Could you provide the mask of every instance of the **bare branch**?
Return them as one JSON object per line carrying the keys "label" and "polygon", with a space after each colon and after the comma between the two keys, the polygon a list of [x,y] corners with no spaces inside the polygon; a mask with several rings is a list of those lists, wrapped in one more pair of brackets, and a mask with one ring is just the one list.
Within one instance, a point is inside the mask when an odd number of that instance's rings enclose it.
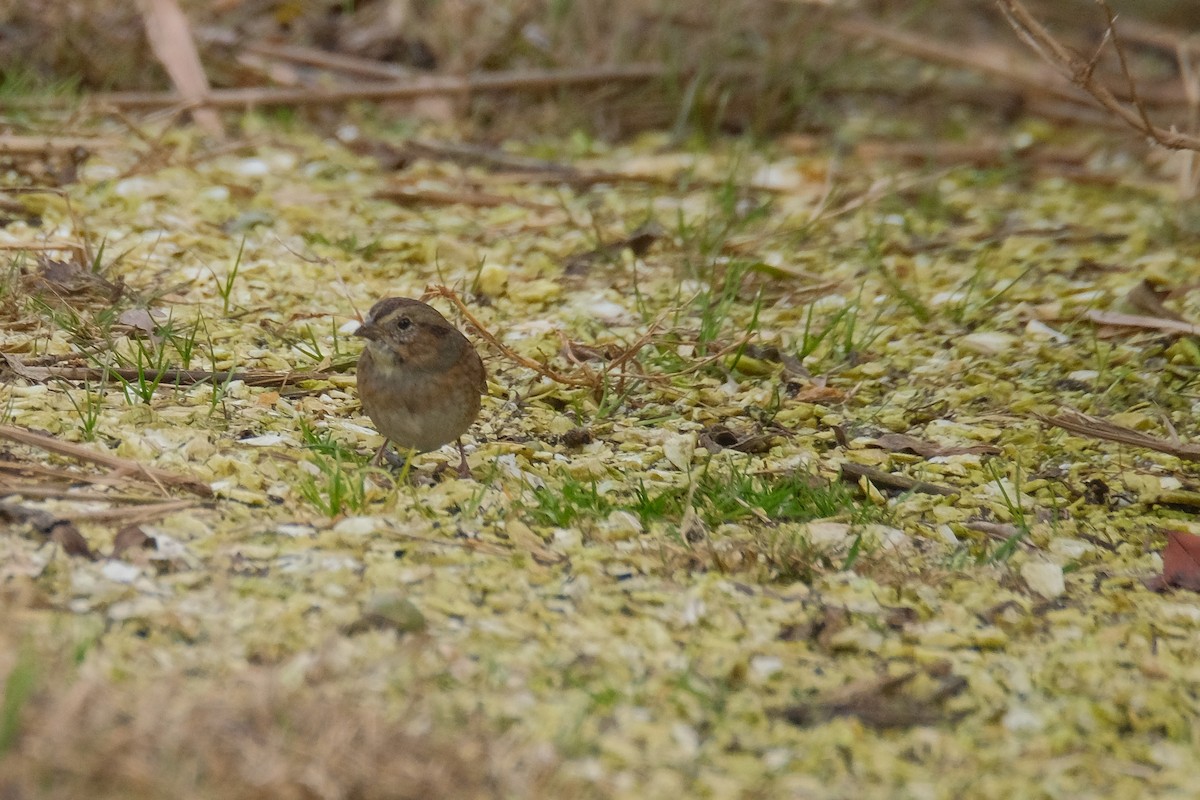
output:
{"label": "bare branch", "polygon": [[[1036,20],[1019,0],[997,0],[1002,11],[1020,38],[1074,83],[1091,95],[1105,108],[1136,130],[1167,149],[1200,151],[1200,138],[1155,126],[1150,120],[1138,94],[1115,28],[1115,16],[1103,0],[1099,0],[1109,20],[1104,42],[1111,38],[1118,55],[1123,73],[1130,87],[1130,105],[1124,104],[1106,87],[1098,82],[1093,74],[1095,59],[1087,61],[1059,41]],[[1096,54],[1097,60],[1103,47],[1103,42]]]}

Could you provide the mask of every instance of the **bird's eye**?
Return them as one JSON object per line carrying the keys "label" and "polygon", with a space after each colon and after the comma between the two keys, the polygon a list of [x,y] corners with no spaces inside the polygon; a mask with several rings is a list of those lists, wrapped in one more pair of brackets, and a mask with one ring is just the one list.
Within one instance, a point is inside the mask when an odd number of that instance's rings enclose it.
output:
{"label": "bird's eye", "polygon": [[397,326],[400,330],[404,330],[408,329],[412,325],[411,320],[407,317],[401,317],[397,322]]}

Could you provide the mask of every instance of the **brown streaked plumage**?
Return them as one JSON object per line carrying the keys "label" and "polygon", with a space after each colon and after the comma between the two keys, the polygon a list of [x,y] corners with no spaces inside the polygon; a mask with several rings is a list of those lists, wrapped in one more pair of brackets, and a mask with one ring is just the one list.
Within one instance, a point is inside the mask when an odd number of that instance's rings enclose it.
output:
{"label": "brown streaked plumage", "polygon": [[427,452],[456,441],[461,455],[459,475],[470,475],[460,439],[478,415],[482,396],[486,391],[486,371],[472,343],[434,308],[415,299],[395,297],[377,301],[355,334],[368,340],[358,362],[357,383],[363,408],[386,440],[375,458],[380,460],[389,440],[401,448]]}

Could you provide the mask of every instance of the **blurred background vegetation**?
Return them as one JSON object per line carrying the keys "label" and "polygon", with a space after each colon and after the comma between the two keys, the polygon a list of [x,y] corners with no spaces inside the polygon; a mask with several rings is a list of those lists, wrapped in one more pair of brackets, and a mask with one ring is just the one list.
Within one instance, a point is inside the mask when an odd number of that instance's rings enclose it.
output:
{"label": "blurred background vegetation", "polygon": [[[847,0],[739,0],[703,3],[656,0],[345,0],[181,0],[208,79],[214,88],[261,86],[322,87],[353,85],[386,76],[461,75],[514,70],[555,70],[602,65],[651,64],[663,67],[661,79],[573,89],[567,104],[560,90],[484,93],[403,107],[406,113],[468,123],[471,136],[493,138],[578,130],[613,139],[654,128],[705,134],[852,133],[840,127],[848,112],[870,109],[902,135],[955,137],[958,109],[999,123],[1030,112],[1069,122],[1073,112],[1060,99],[1003,77],[1003,66],[987,75],[953,58],[1048,69],[1016,36],[993,0]],[[138,90],[168,90],[172,84],[147,43],[142,17],[152,2],[133,3],[116,0],[9,0],[0,7],[0,69],[4,98]],[[1181,83],[1180,43],[1200,27],[1200,1],[1113,0],[1124,33],[1136,47],[1139,75],[1152,99],[1157,88]],[[1041,0],[1027,4],[1039,19],[1086,54],[1102,40],[1107,19],[1095,0]],[[317,63],[316,52],[383,64],[390,72],[369,77],[360,71]],[[1186,125],[1195,114],[1193,103],[1158,103],[1164,125]],[[328,108],[312,112],[329,119]],[[1116,68],[1102,59],[1100,70]]]}

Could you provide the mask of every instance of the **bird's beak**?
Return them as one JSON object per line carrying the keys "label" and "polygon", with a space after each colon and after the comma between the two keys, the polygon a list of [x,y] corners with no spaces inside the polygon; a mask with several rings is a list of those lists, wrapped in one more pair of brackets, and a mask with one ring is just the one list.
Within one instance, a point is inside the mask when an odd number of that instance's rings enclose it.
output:
{"label": "bird's beak", "polygon": [[354,331],[353,336],[360,337],[370,340],[377,340],[381,333],[379,327],[369,320],[362,324]]}

